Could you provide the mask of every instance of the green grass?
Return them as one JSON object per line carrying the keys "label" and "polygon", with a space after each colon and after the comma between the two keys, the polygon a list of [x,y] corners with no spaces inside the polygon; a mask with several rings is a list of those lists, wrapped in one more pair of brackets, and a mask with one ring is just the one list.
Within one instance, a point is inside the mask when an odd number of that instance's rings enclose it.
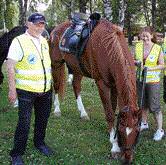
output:
{"label": "green grass", "polygon": [[[46,142],[50,146],[56,151],[56,155],[48,158],[42,155],[34,148],[33,143],[33,133],[34,115],[32,116],[31,127],[28,143],[25,155],[23,157],[26,165],[95,165],[118,165],[119,161],[110,159],[111,149],[111,145],[109,142],[109,134],[107,131],[107,125],[104,114],[103,108],[99,97],[98,92],[93,80],[85,78],[82,83],[82,97],[83,101],[91,120],[87,122],[81,121],[77,109],[73,91],[71,86],[67,86],[65,100],[61,103],[62,117],[60,118],[55,118],[53,114],[53,106],[52,111],[49,121],[47,129]],[[7,98],[7,82],[5,76],[5,80],[0,93],[0,164],[9,165],[10,161],[9,152],[13,144],[13,137],[15,129],[17,122],[17,109],[9,105]],[[151,139],[155,130],[155,123],[150,113],[149,118],[150,127],[149,131],[143,132],[140,137],[139,142],[136,148],[135,158],[134,165],[166,165],[166,140],[164,139],[159,142],[155,142]],[[165,120],[166,114],[164,104],[161,98],[162,109],[164,113],[164,118]],[[164,127],[166,127],[166,124],[164,120]]]}

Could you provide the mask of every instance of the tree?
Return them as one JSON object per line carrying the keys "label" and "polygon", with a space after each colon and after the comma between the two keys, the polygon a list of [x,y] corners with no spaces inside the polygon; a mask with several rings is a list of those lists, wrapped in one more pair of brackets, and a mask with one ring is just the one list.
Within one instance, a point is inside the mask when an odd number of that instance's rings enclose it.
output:
{"label": "tree", "polygon": [[9,30],[11,29],[18,24],[18,18],[17,20],[18,16],[18,4],[11,0],[6,0],[5,3],[4,18],[7,29]]}
{"label": "tree", "polygon": [[156,0],[151,0],[152,4],[152,8],[151,12],[152,16],[152,27],[156,29]]}
{"label": "tree", "polygon": [[90,0],[79,0],[79,11],[82,13],[86,13],[87,7],[86,8],[87,4],[87,2]]}
{"label": "tree", "polygon": [[[139,0],[126,0],[126,8],[125,17],[125,21],[124,26],[125,24],[125,28],[127,31],[127,35],[129,44],[131,45],[132,43],[133,37],[134,35],[138,35],[140,23],[142,18],[141,9],[142,2]],[[136,27],[135,25],[136,23]]]}
{"label": "tree", "polygon": [[20,0],[18,1],[19,3],[19,25],[24,25],[26,21],[27,5],[28,0]]}
{"label": "tree", "polygon": [[108,20],[112,22],[113,18],[112,13],[113,12],[112,9],[112,5],[110,1],[108,0],[103,0],[104,10],[104,17]]}
{"label": "tree", "polygon": [[4,25],[5,25],[4,22],[5,24],[4,15],[5,5],[3,0],[0,0],[0,29],[4,29],[5,28]]}
{"label": "tree", "polygon": [[124,22],[125,16],[126,4],[124,0],[120,0],[119,3],[119,21],[118,21],[120,26],[123,28],[124,28]]}

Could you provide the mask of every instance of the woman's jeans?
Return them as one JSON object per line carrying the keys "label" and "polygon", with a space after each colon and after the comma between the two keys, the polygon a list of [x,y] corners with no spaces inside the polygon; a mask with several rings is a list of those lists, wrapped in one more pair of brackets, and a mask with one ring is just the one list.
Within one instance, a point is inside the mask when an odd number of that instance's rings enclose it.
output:
{"label": "woman's jeans", "polygon": [[12,151],[11,149],[10,155],[13,156],[23,155],[27,144],[28,135],[29,133],[32,110],[34,108],[35,121],[34,128],[34,145],[37,147],[41,145],[45,145],[44,141],[46,130],[47,124],[51,109],[52,101],[52,92],[51,90],[47,92],[43,93],[38,93],[17,89],[18,103],[19,107],[18,116],[18,120],[17,127],[15,132],[14,141],[14,146]]}

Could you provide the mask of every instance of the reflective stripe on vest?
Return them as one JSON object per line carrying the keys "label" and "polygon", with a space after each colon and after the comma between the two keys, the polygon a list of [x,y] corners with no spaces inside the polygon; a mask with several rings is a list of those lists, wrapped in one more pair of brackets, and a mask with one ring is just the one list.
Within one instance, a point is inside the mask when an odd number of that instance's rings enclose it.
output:
{"label": "reflective stripe on vest", "polygon": [[18,36],[17,38],[19,41],[21,48],[22,46],[23,53],[24,55],[22,60],[17,63],[15,68],[16,72],[16,88],[34,92],[45,92],[51,89],[51,63],[49,54],[49,50],[47,42],[43,37],[41,40],[41,51],[37,49],[30,37],[25,34]]}
{"label": "reflective stripe on vest", "polygon": [[[160,54],[161,48],[159,45],[155,44],[152,47],[152,48],[148,56],[145,61],[145,65],[143,66],[150,68],[150,67],[154,67],[157,66],[158,59]],[[160,76],[161,70],[156,70],[154,71],[148,71],[147,73],[146,82],[148,83],[159,82],[160,80]],[[141,42],[136,44],[135,55],[135,59],[141,61],[143,64],[143,53],[144,55],[143,49],[144,51],[143,45],[144,47],[143,42]]]}

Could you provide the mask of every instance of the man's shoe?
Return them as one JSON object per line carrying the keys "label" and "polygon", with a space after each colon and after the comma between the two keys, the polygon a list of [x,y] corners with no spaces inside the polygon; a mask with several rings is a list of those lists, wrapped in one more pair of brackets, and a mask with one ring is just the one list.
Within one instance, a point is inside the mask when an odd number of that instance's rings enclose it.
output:
{"label": "man's shoe", "polygon": [[42,145],[40,146],[35,147],[38,149],[36,150],[38,150],[43,154],[46,156],[50,156],[54,154],[55,153],[51,150],[53,149],[51,149],[47,146],[46,145]]}
{"label": "man's shoe", "polygon": [[24,163],[21,156],[15,156],[11,157],[11,159],[12,165],[24,165]]}

